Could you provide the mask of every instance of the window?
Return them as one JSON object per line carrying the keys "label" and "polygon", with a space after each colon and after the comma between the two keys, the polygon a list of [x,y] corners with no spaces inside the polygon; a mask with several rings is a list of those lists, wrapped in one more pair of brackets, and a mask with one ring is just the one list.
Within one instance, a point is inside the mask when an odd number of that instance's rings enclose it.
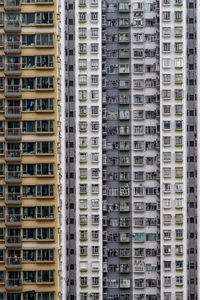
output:
{"label": "window", "polygon": [[51,77],[37,77],[36,80],[36,88],[39,89],[53,89],[53,79],[55,78]]}
{"label": "window", "polygon": [[86,85],[87,83],[87,75],[79,75],[79,84],[82,85]]}
{"label": "window", "polygon": [[24,228],[23,231],[23,239],[28,240],[35,240],[36,238],[36,229],[32,228]]}
{"label": "window", "polygon": [[25,25],[30,25],[35,24],[35,13],[22,13],[22,24]]}
{"label": "window", "polygon": [[95,43],[91,43],[91,52],[95,54],[98,54],[99,44]]}
{"label": "window", "polygon": [[98,84],[99,80],[99,76],[97,75],[91,75],[91,84]]}
{"label": "window", "polygon": [[36,131],[39,132],[53,132],[54,130],[54,121],[52,120],[38,120],[40,121],[35,121],[37,122],[36,125]]}
{"label": "window", "polygon": [[26,46],[33,47],[35,46],[35,35],[33,34],[23,34],[22,37],[22,46]]}
{"label": "window", "polygon": [[183,276],[176,276],[176,285],[183,285]]}
{"label": "window", "polygon": [[24,271],[23,274],[23,278],[24,282],[27,282],[30,283],[28,282],[32,283],[36,282],[36,271]]}
{"label": "window", "polygon": [[[38,292],[38,300],[56,300],[54,296],[54,292]],[[43,1],[45,0],[41,0]]]}
{"label": "window", "polygon": [[99,215],[92,215],[92,225],[99,225]]}
{"label": "window", "polygon": [[171,152],[163,152],[163,161],[166,162],[170,162],[171,160]]}
{"label": "window", "polygon": [[54,238],[54,228],[37,228],[37,239],[42,240],[53,240]]}
{"label": "window", "polygon": [[82,70],[86,70],[87,68],[87,60],[85,59],[79,59],[79,69]]}
{"label": "window", "polygon": [[79,30],[79,38],[86,38],[87,36],[87,28],[84,28],[80,27]]}
{"label": "window", "polygon": [[99,91],[95,90],[92,90],[91,93],[91,100],[93,100],[97,101],[99,98]]}
{"label": "window", "polygon": [[82,209],[87,209],[87,199],[80,199],[79,202],[79,208]]}
{"label": "window", "polygon": [[41,56],[36,56],[36,66],[39,68],[52,68],[53,66],[53,58],[55,58],[51,55],[39,55]]}
{"label": "window", "polygon": [[36,37],[36,45],[39,46],[53,46],[53,34],[49,34],[51,33],[47,34],[37,34]]}
{"label": "window", "polygon": [[22,68],[34,68],[35,66],[35,56],[23,56],[22,59]]}
{"label": "window", "polygon": [[85,12],[80,12],[79,15],[79,22],[85,22],[87,18],[87,13]]}
{"label": "window", "polygon": [[22,130],[24,133],[28,133],[35,132],[35,121],[23,121],[22,126]]}
{"label": "window", "polygon": [[98,21],[98,12],[91,12],[91,21]]}
{"label": "window", "polygon": [[41,25],[39,24],[46,25],[44,24],[48,25],[53,24],[53,12],[37,12],[36,15],[36,24]]}
{"label": "window", "polygon": [[91,28],[91,37],[94,38],[98,38],[99,32],[98,33],[98,28]]}
{"label": "window", "polygon": [[91,59],[91,70],[98,70],[99,66],[99,60],[97,59]]}
{"label": "window", "polygon": [[92,246],[92,255],[96,255],[94,256],[99,255],[99,246]]}
{"label": "window", "polygon": [[23,207],[23,218],[26,219],[34,219],[36,216],[36,208],[34,207]]}
{"label": "window", "polygon": [[54,271],[52,270],[44,270],[42,271],[38,271],[37,274],[38,280],[36,281],[41,282],[54,282]]}
{"label": "window", "polygon": [[44,218],[42,219],[48,218],[52,218],[50,219],[54,218],[54,207],[52,206],[38,206],[36,210],[37,214],[37,218]]}
{"label": "window", "polygon": [[80,43],[79,46],[79,53],[82,54],[86,53],[87,51],[87,44]]}

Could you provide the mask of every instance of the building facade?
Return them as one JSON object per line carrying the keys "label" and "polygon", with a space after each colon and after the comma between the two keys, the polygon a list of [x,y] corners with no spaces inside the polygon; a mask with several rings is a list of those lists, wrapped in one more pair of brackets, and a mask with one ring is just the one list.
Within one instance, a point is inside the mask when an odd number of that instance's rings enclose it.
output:
{"label": "building facade", "polygon": [[197,61],[198,46],[197,42],[199,1],[191,0],[98,0],[66,0],[66,94],[67,178],[67,273],[67,299],[118,300],[175,300],[198,299],[198,263],[197,238],[198,234],[197,221],[197,124]]}
{"label": "building facade", "polygon": [[0,183],[0,300],[54,300],[61,299],[60,246],[60,179],[61,175],[60,158],[60,90],[61,86],[59,64],[59,2],[51,0],[1,0],[0,5],[0,126],[0,166],[1,170]]}

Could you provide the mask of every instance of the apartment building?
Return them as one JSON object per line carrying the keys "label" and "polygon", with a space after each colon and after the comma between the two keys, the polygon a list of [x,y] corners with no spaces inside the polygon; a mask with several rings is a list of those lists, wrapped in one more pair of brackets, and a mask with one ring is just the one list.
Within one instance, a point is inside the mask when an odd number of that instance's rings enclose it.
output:
{"label": "apartment building", "polygon": [[60,165],[60,96],[59,45],[59,2],[54,0],[0,0],[0,170],[0,300],[56,300],[61,299],[60,266],[60,179],[61,174]]}
{"label": "apartment building", "polygon": [[197,274],[198,255],[197,250],[197,146],[196,61],[197,11],[200,2],[193,0],[81,0],[77,1],[65,0],[66,8],[66,110],[67,189],[67,299],[94,300],[173,300],[198,299]]}

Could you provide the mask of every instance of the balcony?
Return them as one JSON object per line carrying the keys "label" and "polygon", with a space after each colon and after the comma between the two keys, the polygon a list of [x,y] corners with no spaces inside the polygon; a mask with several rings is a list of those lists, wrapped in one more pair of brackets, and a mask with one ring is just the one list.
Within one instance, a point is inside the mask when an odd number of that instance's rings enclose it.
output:
{"label": "balcony", "polygon": [[5,286],[7,290],[18,291],[18,290],[22,290],[22,280],[20,279],[7,279],[6,282],[6,286]]}
{"label": "balcony", "polygon": [[6,246],[9,247],[17,248],[18,246],[18,248],[22,246],[22,241],[21,236],[7,236],[6,239]]}
{"label": "balcony", "polygon": [[6,259],[5,264],[6,268],[9,269],[19,269],[22,265],[22,259],[16,256],[17,257],[10,257]]}
{"label": "balcony", "polygon": [[6,196],[5,200],[6,204],[17,205],[21,205],[22,201],[22,197],[20,193],[7,193]]}
{"label": "balcony", "polygon": [[6,153],[6,161],[15,162],[13,161],[17,162],[15,161],[21,161],[22,157],[21,155],[21,151],[19,150],[7,150]]}
{"label": "balcony", "polygon": [[8,226],[12,226],[12,227],[16,226],[20,226],[21,224],[21,215],[17,214],[10,214],[6,215],[6,217],[5,224]]}
{"label": "balcony", "polygon": [[5,43],[4,50],[6,54],[11,54],[15,55],[16,54],[20,54],[21,50],[21,43],[18,41],[8,41],[6,42]]}
{"label": "balcony", "polygon": [[5,66],[4,73],[7,75],[21,75],[21,64],[19,63],[7,63]]}
{"label": "balcony", "polygon": [[144,264],[136,264],[134,267],[134,272],[137,273],[144,273],[145,272],[145,268]]}
{"label": "balcony", "polygon": [[21,176],[21,172],[15,171],[9,171],[7,172],[6,173],[6,182],[11,183],[21,183],[22,179]]}
{"label": "balcony", "polygon": [[6,134],[5,135],[6,140],[20,140],[22,135],[21,134],[21,129],[15,128],[17,129],[11,128],[10,128],[6,130]]}
{"label": "balcony", "polygon": [[6,20],[4,23],[4,31],[7,33],[16,32],[20,32],[21,30],[21,22],[18,20]]}
{"label": "balcony", "polygon": [[21,110],[20,106],[9,106],[11,107],[6,107],[5,112],[6,119],[7,118],[13,118],[11,119],[16,118],[20,118],[21,116]]}
{"label": "balcony", "polygon": [[5,88],[5,96],[10,97],[17,97],[17,98],[21,96],[21,86],[19,85],[6,85]]}
{"label": "balcony", "polygon": [[19,11],[21,8],[21,1],[19,0],[4,0],[4,7],[5,11]]}

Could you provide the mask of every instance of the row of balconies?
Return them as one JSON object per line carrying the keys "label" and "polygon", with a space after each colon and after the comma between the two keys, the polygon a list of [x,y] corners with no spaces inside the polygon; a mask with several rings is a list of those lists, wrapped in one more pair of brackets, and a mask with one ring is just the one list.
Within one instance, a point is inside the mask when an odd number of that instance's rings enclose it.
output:
{"label": "row of balconies", "polygon": [[102,57],[103,59],[107,59],[107,61],[110,57],[111,59],[113,58],[126,59],[130,59],[130,52],[129,48],[125,49],[127,48],[121,48],[118,50],[112,50],[108,49],[104,46],[102,46]]}
{"label": "row of balconies", "polygon": [[21,0],[4,0],[2,4],[4,4],[4,7],[5,11],[17,11],[21,9]]}
{"label": "row of balconies", "polygon": [[54,185],[50,184],[45,184],[43,185],[34,185],[28,186],[24,185],[23,188],[19,185],[11,185],[5,186],[6,187],[6,191],[4,191],[4,186],[2,185],[0,187],[1,187],[0,192],[0,198],[4,199],[7,204],[14,204],[15,202],[21,204],[22,198],[31,198],[31,199],[35,198],[37,199],[42,198],[50,200],[52,198],[54,198]]}
{"label": "row of balconies", "polygon": [[[130,141],[126,141],[112,142],[107,142],[104,138],[103,140],[103,144],[102,146],[103,150],[114,150],[125,151],[129,151],[131,149],[130,145]],[[111,159],[110,161],[108,160],[107,162],[107,159],[104,154],[104,158],[103,165],[112,165],[114,164]]]}
{"label": "row of balconies", "polygon": [[[39,282],[23,280],[21,279],[2,279],[0,282],[0,284],[5,284],[5,289],[11,291],[21,291],[23,288],[24,283],[27,284],[27,283],[32,284],[42,284],[46,285],[50,284],[54,284],[54,280],[50,281],[39,281]],[[7,299],[9,299],[8,297]]]}
{"label": "row of balconies", "polygon": [[[21,248],[23,244],[23,238],[20,236],[6,236],[4,240],[4,238],[0,238],[2,239],[0,240],[5,242],[5,246],[11,248]],[[54,238],[52,237],[50,237],[46,239],[37,239],[37,241],[41,241],[45,240],[49,242],[52,241],[54,241]]]}
{"label": "row of balconies", "polygon": [[158,247],[157,250],[154,246],[154,248],[145,248],[139,247],[141,248],[134,248],[134,252],[133,254],[135,258],[138,262],[138,258],[156,257],[158,256],[159,258],[160,254],[160,250]]}
{"label": "row of balconies", "polygon": [[39,86],[31,89],[31,88],[27,86],[27,88],[21,88],[23,87],[19,84],[9,85],[5,84],[5,87],[1,86],[0,89],[2,91],[4,91],[4,96],[13,98],[11,97],[17,98],[21,97],[23,91],[34,91],[32,90],[41,91],[41,90],[48,91],[52,91],[53,89],[53,87],[52,86],[46,87]]}
{"label": "row of balconies", "polygon": [[[22,47],[26,46],[21,43],[23,42],[20,42],[19,38],[15,40],[5,41],[4,44],[2,39],[0,42],[0,47],[4,47],[4,52],[7,54],[11,55],[15,55],[20,54],[22,49],[21,47]],[[35,42],[34,40],[33,43],[30,45],[32,46],[40,48],[44,46],[45,48],[48,47],[53,47],[53,37],[52,40],[45,41],[45,43],[42,42],[38,40]]]}
{"label": "row of balconies", "polygon": [[[20,2],[22,1],[20,0],[4,0],[0,2],[0,6],[2,3],[4,6],[5,11],[19,11],[21,8],[21,4],[24,4]],[[49,4],[47,5],[52,4],[53,4],[54,0],[34,0],[34,3],[37,4],[44,4],[42,5]]]}
{"label": "row of balconies", "polygon": [[[21,119],[22,114],[24,109],[19,106],[7,106],[7,108],[6,106],[4,110],[2,107],[2,111],[0,111],[0,113],[3,112],[1,113],[5,112],[4,113],[5,118],[10,119]],[[47,110],[42,111],[44,110],[39,110],[36,112],[51,112],[49,113],[53,112],[53,110],[45,111]],[[33,132],[40,132],[40,131],[36,130]],[[8,136],[9,134],[9,132],[12,132],[10,131],[8,131]],[[48,132],[52,132],[50,131],[45,131]],[[23,132],[25,133],[24,129]],[[42,132],[44,131],[41,131],[41,133]]]}
{"label": "row of balconies", "polygon": [[105,43],[110,43],[110,42],[122,44],[126,44],[130,43],[130,36],[128,32],[127,33],[123,32],[125,33],[111,34],[109,34],[103,31],[102,38],[102,42]]}
{"label": "row of balconies", "polygon": [[[19,214],[8,214],[5,216],[5,225],[8,226],[13,226],[11,227],[17,226],[21,226],[23,221],[38,220],[54,220],[54,212],[52,211],[53,212],[46,214],[48,215],[43,215],[41,212],[37,212],[37,216],[26,216],[24,213],[23,215]],[[4,220],[3,216],[1,219],[0,217],[0,221],[3,220]]]}
{"label": "row of balconies", "polygon": [[107,279],[105,276],[103,279],[103,284],[104,288],[115,288],[130,289],[131,287],[131,280],[129,279],[122,279],[118,280],[116,279],[110,280],[112,279]]}
{"label": "row of balconies", "polygon": [[109,12],[107,13],[111,12],[111,13],[119,11],[117,12],[122,13],[128,13],[130,10],[130,5],[128,1],[127,2],[119,3],[119,4],[114,6],[112,3],[110,4],[105,1],[107,0],[103,0],[102,5],[102,12]]}
{"label": "row of balconies", "polygon": [[[20,63],[5,63],[5,65],[2,64],[2,70],[4,70],[5,75],[12,75],[17,76],[21,75],[23,68],[22,64]],[[52,69],[53,67],[53,63],[49,63],[47,64],[43,64],[39,65],[39,64],[34,68],[39,70],[42,69]],[[31,69],[34,67],[30,66],[30,70]],[[28,68],[27,66],[26,70]]]}
{"label": "row of balconies", "polygon": [[111,272],[116,272],[122,274],[126,274],[131,273],[132,269],[131,271],[131,265],[129,264],[110,264],[104,263],[103,266],[103,271],[104,273]]}
{"label": "row of balconies", "polygon": [[130,103],[130,95],[126,95],[112,96],[107,96],[107,94],[105,93],[103,93],[102,98],[102,103],[105,104],[114,104],[125,105],[129,105]]}
{"label": "row of balconies", "polygon": [[103,203],[102,208],[104,212],[109,212],[116,211],[122,213],[127,213],[131,211],[131,206],[130,202],[121,201],[119,204],[109,205],[108,205],[106,200],[103,200]]}
{"label": "row of balconies", "polygon": [[102,25],[103,29],[105,26],[105,28],[109,27],[122,28],[128,28],[130,25],[130,18],[128,17],[119,17],[121,18],[109,19],[103,18],[102,21]]}
{"label": "row of balconies", "polygon": [[[16,141],[21,140],[22,136],[24,132],[21,128],[9,128],[4,130],[3,127],[0,133],[5,135],[5,139],[8,141]],[[43,130],[45,131],[31,131],[32,133],[34,132],[34,134],[41,133],[45,134],[46,132],[46,134],[50,133],[52,134],[55,132],[52,130],[48,130],[50,131]]]}
{"label": "row of balconies", "polygon": [[130,80],[109,80],[105,78],[107,77],[103,77],[102,82],[102,88],[105,89],[112,89],[129,90],[130,88]]}
{"label": "row of balconies", "polygon": [[131,180],[131,173],[129,172],[113,172],[103,171],[103,172],[102,176],[104,181],[112,181],[114,180],[119,181],[126,182]]}
{"label": "row of balconies", "polygon": [[[38,292],[34,291],[20,292],[19,290],[17,291],[11,291],[0,293],[1,299],[2,300],[29,300],[27,299],[36,300],[41,300],[46,298],[46,296],[48,300],[56,300],[55,292]],[[83,298],[81,298],[81,300],[86,300]],[[131,300],[129,299],[122,299],[125,300]]]}

